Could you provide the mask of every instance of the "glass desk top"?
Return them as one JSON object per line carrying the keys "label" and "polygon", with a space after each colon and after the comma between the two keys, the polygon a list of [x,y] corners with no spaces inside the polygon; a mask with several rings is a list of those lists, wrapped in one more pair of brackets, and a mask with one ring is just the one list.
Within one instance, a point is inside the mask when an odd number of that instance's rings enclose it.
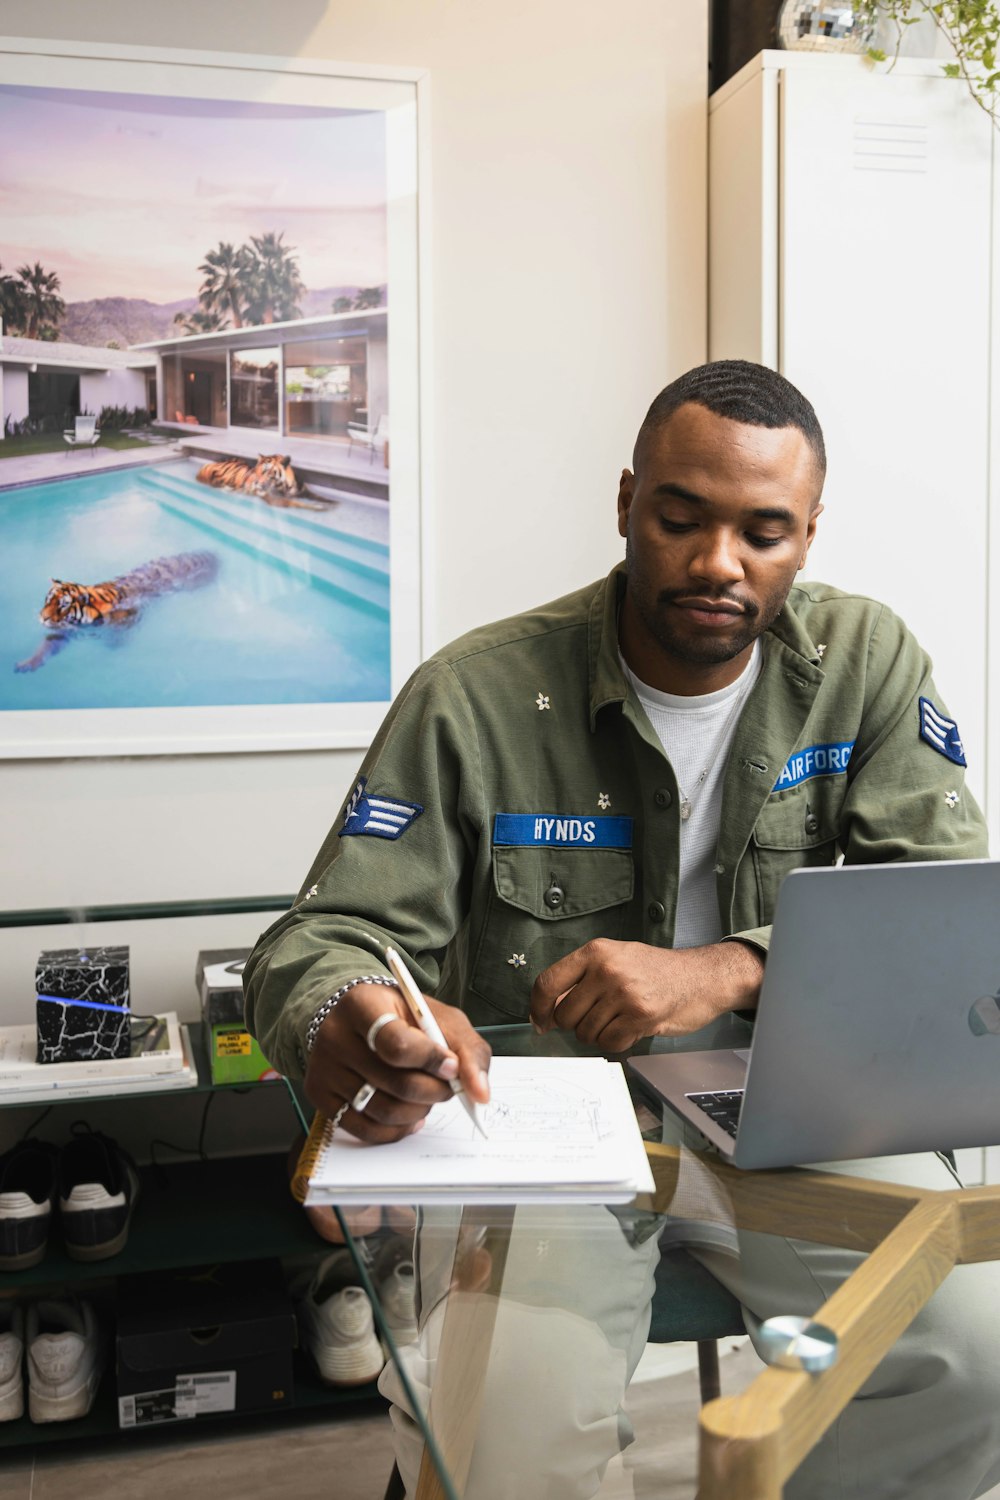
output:
{"label": "glass desk top", "polygon": [[[414,1243],[407,1232],[396,1258],[412,1254],[418,1319],[399,1342],[398,1284],[376,1279],[359,1209],[341,1220],[377,1311],[389,1360],[379,1386],[391,1401],[397,1466],[407,1495],[423,1500],[571,1500],[693,1496],[703,1500],[890,1500],[966,1500],[1000,1482],[1000,1382],[993,1353],[1000,1314],[1000,1188],[960,1188],[949,1163],[933,1154],[767,1172],[737,1172],[667,1110],[635,1096],[657,1190],[629,1205],[417,1206]],[[496,1054],[539,1055],[585,1052],[570,1034],[507,1026],[484,1030]],[[637,1051],[746,1046],[751,1027],[733,1015],[694,1036],[642,1044]]]}

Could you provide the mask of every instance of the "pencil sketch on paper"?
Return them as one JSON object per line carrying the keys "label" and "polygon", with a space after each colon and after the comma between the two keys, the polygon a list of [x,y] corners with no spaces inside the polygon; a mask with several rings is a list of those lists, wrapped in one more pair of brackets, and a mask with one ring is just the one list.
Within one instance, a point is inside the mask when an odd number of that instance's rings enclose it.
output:
{"label": "pencil sketch on paper", "polygon": [[[585,1149],[612,1133],[612,1124],[605,1116],[599,1095],[592,1088],[563,1079],[539,1082],[525,1080],[495,1087],[491,1101],[483,1107],[484,1123],[488,1138],[485,1155],[498,1148],[505,1152],[538,1145],[538,1141],[558,1142],[561,1150]],[[421,1152],[443,1150],[448,1147],[463,1145],[473,1139],[474,1128],[467,1114],[450,1103],[432,1110],[420,1138]]]}

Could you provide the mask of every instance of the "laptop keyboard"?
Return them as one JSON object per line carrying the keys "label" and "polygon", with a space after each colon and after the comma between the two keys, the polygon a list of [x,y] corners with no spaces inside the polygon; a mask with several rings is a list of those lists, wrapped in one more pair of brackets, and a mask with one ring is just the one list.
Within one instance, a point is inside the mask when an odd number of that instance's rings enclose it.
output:
{"label": "laptop keyboard", "polygon": [[700,1109],[704,1111],[715,1123],[732,1137],[736,1137],[739,1117],[744,1095],[744,1089],[715,1092],[692,1093],[685,1096]]}

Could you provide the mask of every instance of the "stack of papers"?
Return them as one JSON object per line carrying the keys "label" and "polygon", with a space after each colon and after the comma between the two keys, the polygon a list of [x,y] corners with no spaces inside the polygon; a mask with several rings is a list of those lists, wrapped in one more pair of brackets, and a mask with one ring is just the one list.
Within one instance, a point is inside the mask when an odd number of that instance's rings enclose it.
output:
{"label": "stack of papers", "polygon": [[157,1017],[133,1021],[135,1033],[130,1056],[41,1064],[36,1061],[37,1041],[35,1025],[0,1027],[0,1104],[13,1105],[57,1098],[69,1099],[196,1087],[198,1073],[192,1059],[188,1034],[173,1011]]}
{"label": "stack of papers", "polygon": [[421,1132],[388,1145],[366,1145],[327,1123],[314,1156],[307,1164],[306,1205],[359,1202],[374,1204],[565,1202],[629,1203],[639,1192],[653,1192],[654,1184],[621,1065],[598,1058],[548,1057],[497,1057],[490,1067],[491,1102],[481,1110],[487,1138],[483,1140],[457,1097],[433,1107]]}

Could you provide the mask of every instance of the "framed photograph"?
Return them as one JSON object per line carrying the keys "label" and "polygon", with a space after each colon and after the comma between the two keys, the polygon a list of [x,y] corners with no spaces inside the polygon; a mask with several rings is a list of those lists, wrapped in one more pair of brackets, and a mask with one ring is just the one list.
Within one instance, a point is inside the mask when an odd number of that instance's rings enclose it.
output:
{"label": "framed photograph", "polygon": [[420,278],[422,76],[302,60],[0,39],[0,136],[6,202],[0,226],[0,568],[5,624],[0,662],[0,757],[156,754],[365,746],[422,652],[420,324],[428,319]]}

